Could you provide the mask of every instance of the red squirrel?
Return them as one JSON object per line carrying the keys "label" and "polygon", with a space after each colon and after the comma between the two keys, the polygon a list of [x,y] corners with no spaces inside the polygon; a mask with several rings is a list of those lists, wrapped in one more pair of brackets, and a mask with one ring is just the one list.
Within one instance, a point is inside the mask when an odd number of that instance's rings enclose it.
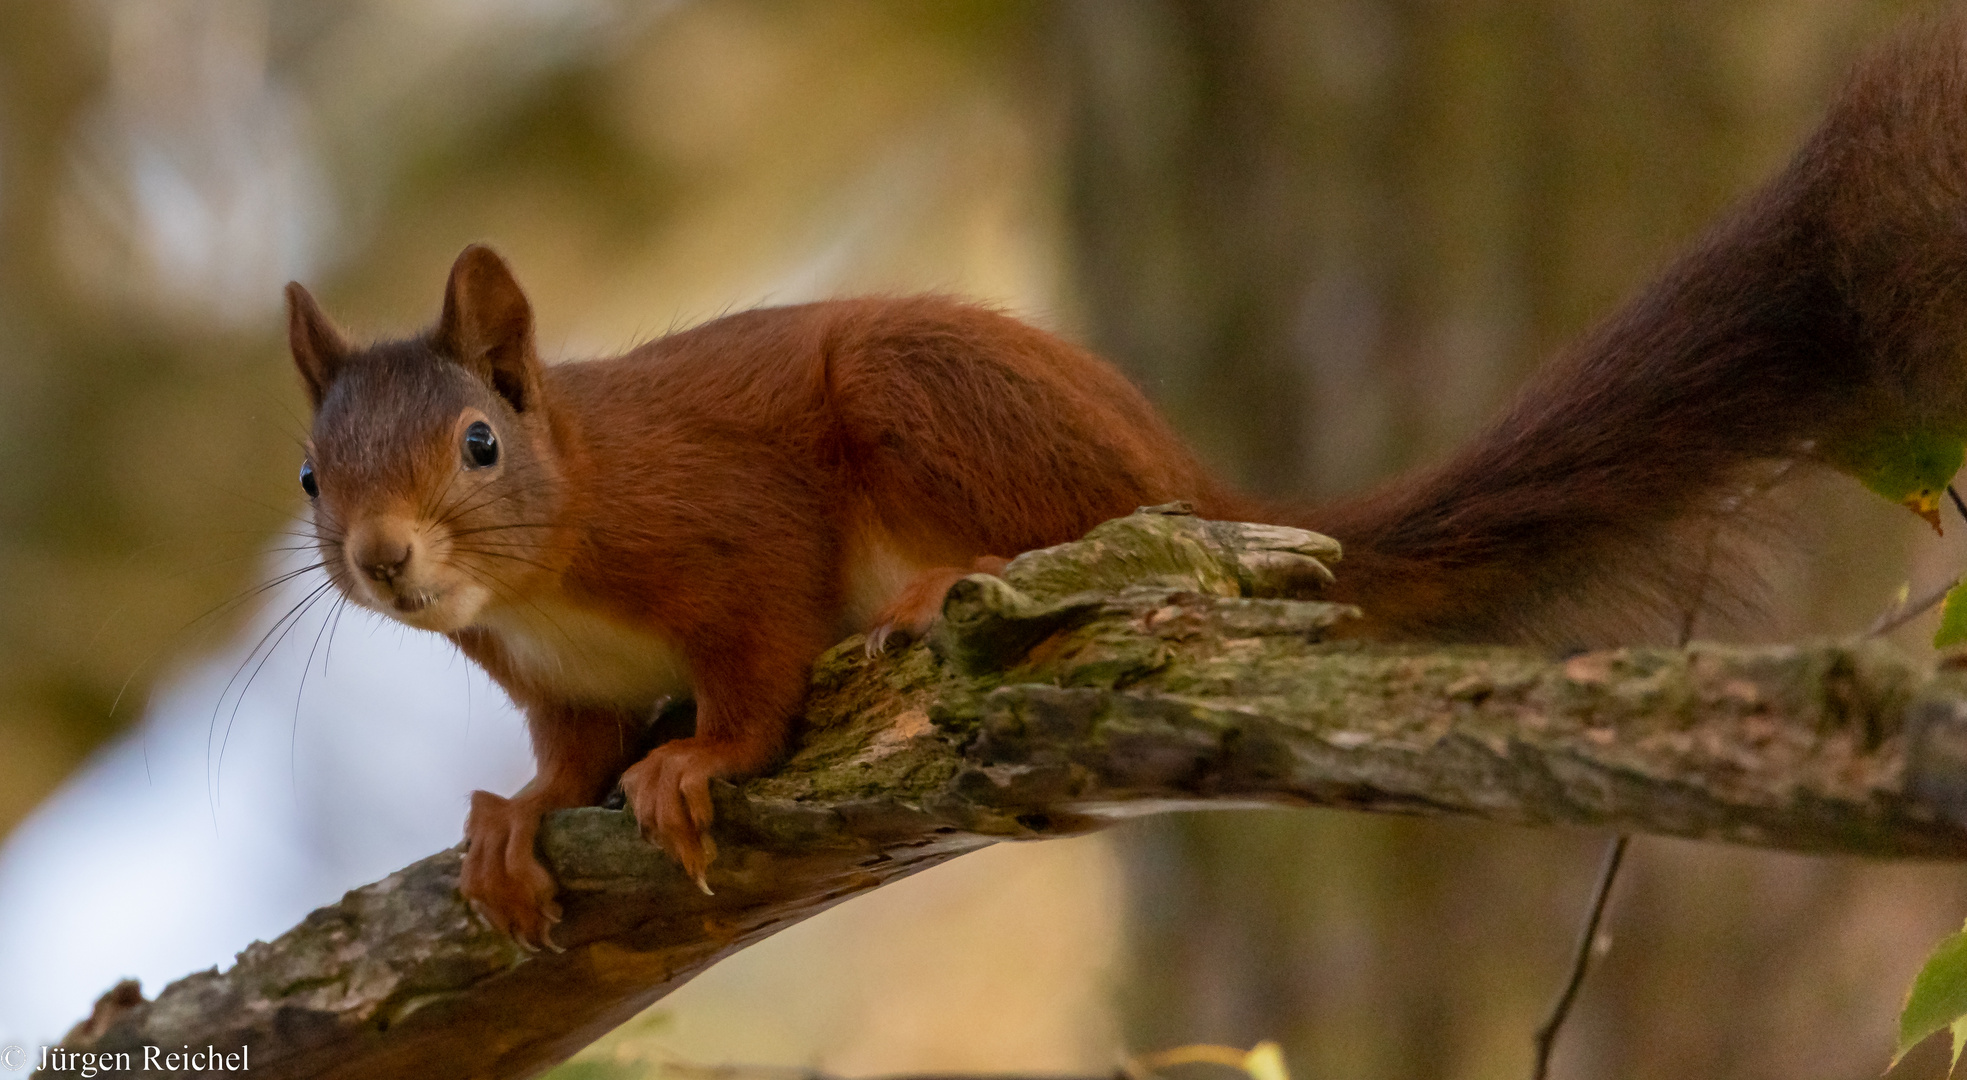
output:
{"label": "red squirrel", "polygon": [[[505,263],[487,247],[467,247],[452,268],[436,327],[414,338],[353,347],[298,284],[288,285],[290,345],[315,413],[302,475],[327,571],[343,595],[409,625],[445,634],[525,710],[539,772],[517,795],[473,794],[461,891],[496,926],[537,947],[559,917],[554,883],[533,850],[543,813],[598,802],[618,780],[643,831],[703,882],[711,780],[756,774],[785,753],[815,656],[848,633],[924,630],[953,581],[1145,505],[1187,500],[1204,516],[1303,525],[1340,539],[1345,558],[1324,597],[1363,608],[1349,633],[1379,639],[1560,642],[1578,618],[1617,620],[1684,601],[1711,558],[1690,536],[1723,519],[1748,470],[1772,460],[1816,456],[1837,464],[1876,434],[1967,417],[1967,66],[1958,19],[1905,37],[1861,67],[1800,155],[1630,302],[1544,370],[1506,413],[1448,462],[1337,506],[1295,511],[1244,498],[1210,476],[1131,383],[1088,350],[988,308],[936,296],[836,300],[733,314],[604,359],[544,366],[536,352],[532,309]],[[693,693],[698,729],[633,760],[628,750],[659,700]]]}

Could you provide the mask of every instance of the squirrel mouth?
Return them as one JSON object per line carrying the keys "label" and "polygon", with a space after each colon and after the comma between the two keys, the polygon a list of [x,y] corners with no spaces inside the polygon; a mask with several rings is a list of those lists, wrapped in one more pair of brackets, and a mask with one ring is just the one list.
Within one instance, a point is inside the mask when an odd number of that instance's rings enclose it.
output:
{"label": "squirrel mouth", "polygon": [[396,595],[390,604],[396,611],[407,614],[413,614],[427,608],[435,599],[435,595],[429,591],[420,589]]}

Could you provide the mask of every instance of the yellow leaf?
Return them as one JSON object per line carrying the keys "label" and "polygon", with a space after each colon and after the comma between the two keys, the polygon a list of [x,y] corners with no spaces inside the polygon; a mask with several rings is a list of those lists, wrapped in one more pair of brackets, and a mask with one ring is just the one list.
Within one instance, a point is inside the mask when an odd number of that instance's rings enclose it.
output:
{"label": "yellow leaf", "polygon": [[1187,1064],[1215,1064],[1241,1069],[1246,1053],[1233,1047],[1211,1044],[1190,1044],[1141,1056],[1136,1061],[1149,1071]]}
{"label": "yellow leaf", "polygon": [[[1257,1044],[1243,1059],[1242,1068],[1253,1080],[1290,1080],[1279,1043],[1267,1040]],[[1956,1059],[1958,1058],[1959,1034],[1956,1038]]]}
{"label": "yellow leaf", "polygon": [[1253,1080],[1290,1080],[1280,1047],[1276,1042],[1265,1040],[1246,1052],[1233,1047],[1213,1044],[1191,1044],[1136,1057],[1129,1072],[1137,1076],[1175,1066],[1191,1064],[1214,1064],[1241,1070]]}

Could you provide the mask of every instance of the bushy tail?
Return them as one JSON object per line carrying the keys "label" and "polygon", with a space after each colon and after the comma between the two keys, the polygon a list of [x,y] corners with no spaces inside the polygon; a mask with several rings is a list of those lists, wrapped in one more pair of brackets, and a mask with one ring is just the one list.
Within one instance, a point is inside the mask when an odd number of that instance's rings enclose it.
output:
{"label": "bushy tail", "polygon": [[1859,66],[1820,128],[1784,171],[1704,236],[1653,284],[1540,373],[1511,408],[1449,462],[1361,497],[1305,515],[1302,523],[1339,538],[1347,548],[1334,595],[1367,609],[1361,632],[1375,637],[1582,643],[1630,633],[1635,624],[1673,625],[1689,606],[1730,596],[1729,539],[1749,517],[1747,496],[1790,461],[1837,460],[1829,451],[1898,426],[1967,421],[1967,25],[1958,12],[1914,25]]}

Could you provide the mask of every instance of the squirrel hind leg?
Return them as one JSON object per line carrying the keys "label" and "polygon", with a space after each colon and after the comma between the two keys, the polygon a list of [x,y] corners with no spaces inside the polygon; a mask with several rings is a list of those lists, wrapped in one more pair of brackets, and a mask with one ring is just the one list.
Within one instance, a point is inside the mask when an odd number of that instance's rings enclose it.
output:
{"label": "squirrel hind leg", "polygon": [[940,615],[944,600],[952,586],[963,578],[977,573],[1000,575],[1009,560],[998,556],[984,555],[976,558],[969,567],[943,566],[925,568],[917,572],[877,611],[867,632],[865,648],[869,657],[881,655],[890,645],[922,638]]}

